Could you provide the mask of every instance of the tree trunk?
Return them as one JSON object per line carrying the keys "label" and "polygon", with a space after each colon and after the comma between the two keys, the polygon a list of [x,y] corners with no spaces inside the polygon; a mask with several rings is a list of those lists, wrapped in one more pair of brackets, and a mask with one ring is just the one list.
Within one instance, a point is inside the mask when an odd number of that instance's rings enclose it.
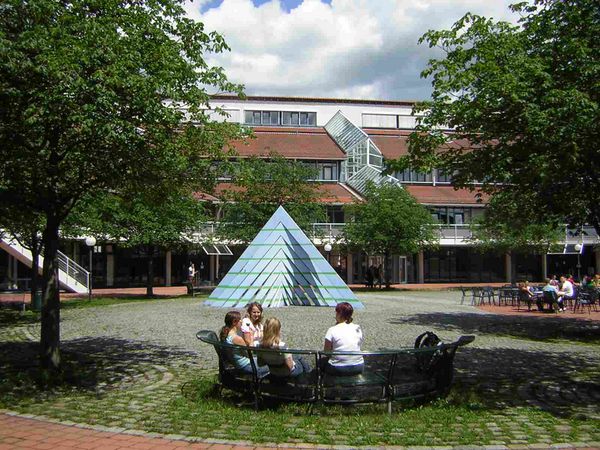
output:
{"label": "tree trunk", "polygon": [[31,305],[33,305],[35,301],[35,296],[37,292],[38,288],[39,270],[39,256],[41,248],[40,247],[39,236],[38,238],[37,232],[32,232],[31,239],[31,252],[32,256],[31,277]]}
{"label": "tree trunk", "polygon": [[147,290],[146,295],[149,297],[153,296],[154,267],[153,261],[154,253],[154,245],[147,245],[148,254],[147,271]]}
{"label": "tree trunk", "polygon": [[59,371],[61,362],[60,349],[60,302],[58,286],[58,266],[57,255],[59,240],[59,224],[55,217],[48,217],[43,234],[43,247],[45,251],[43,267],[43,296],[41,322],[40,359],[42,368],[53,371]]}
{"label": "tree trunk", "polygon": [[385,280],[386,288],[390,290],[391,284],[391,273],[390,260],[390,256],[389,252],[385,252],[384,255],[384,266]]}

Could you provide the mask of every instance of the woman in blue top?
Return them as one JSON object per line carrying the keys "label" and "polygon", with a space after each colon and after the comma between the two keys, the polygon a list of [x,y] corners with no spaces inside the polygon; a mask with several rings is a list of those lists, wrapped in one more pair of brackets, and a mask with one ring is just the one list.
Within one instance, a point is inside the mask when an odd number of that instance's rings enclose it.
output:
{"label": "woman in blue top", "polygon": [[[240,312],[236,311],[229,311],[224,318],[225,325],[220,332],[220,340],[226,343],[236,345],[245,346],[247,345],[241,334],[242,321]],[[232,349],[230,355],[231,361],[236,368],[244,372],[251,374],[252,372],[252,367],[251,362],[245,350]],[[267,366],[258,366],[255,358],[254,362],[257,367],[257,373],[260,378],[270,373]]]}

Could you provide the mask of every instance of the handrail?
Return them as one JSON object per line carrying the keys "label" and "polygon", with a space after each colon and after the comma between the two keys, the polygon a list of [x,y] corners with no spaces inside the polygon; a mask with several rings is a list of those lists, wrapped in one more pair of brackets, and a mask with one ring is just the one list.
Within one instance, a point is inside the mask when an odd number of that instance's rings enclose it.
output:
{"label": "handrail", "polygon": [[57,251],[57,260],[59,269],[61,270],[80,284],[87,288],[88,288],[89,284],[90,272],[85,269],[74,261],[69,258],[63,253],[61,251]]}

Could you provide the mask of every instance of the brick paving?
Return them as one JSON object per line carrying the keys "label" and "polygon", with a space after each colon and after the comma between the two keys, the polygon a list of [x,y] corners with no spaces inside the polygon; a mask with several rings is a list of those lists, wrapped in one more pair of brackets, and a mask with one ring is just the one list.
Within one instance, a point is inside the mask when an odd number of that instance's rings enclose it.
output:
{"label": "brick paving", "polygon": [[[583,321],[549,315],[542,323],[534,314],[516,316],[491,314],[460,302],[459,292],[415,292],[384,291],[358,293],[367,308],[356,313],[356,321],[366,330],[365,350],[408,346],[423,329],[433,329],[447,341],[463,334],[477,334],[475,344],[459,351],[456,361],[455,395],[467,398],[474,393],[482,407],[493,414],[480,423],[454,423],[455,432],[446,440],[435,444],[459,447],[461,433],[473,432],[486,437],[483,442],[495,448],[550,448],[597,447],[600,440],[600,354],[598,346],[589,337],[598,336],[599,322],[591,320]],[[189,439],[212,438],[213,442],[175,439],[176,445],[229,445],[218,440],[231,435],[231,425],[220,420],[216,411],[203,410],[203,421],[199,423],[186,419],[175,422],[161,415],[161,409],[173,399],[180,398],[187,382],[202,372],[213,373],[217,365],[213,350],[197,342],[193,334],[200,328],[217,329],[221,326],[224,310],[204,306],[201,299],[181,298],[140,301],[103,307],[63,310],[62,315],[63,354],[81,366],[83,384],[76,391],[46,395],[31,392],[27,384],[12,394],[27,401],[12,409],[41,418],[46,417],[65,422],[85,423],[91,434],[109,428],[108,437],[126,434],[123,430],[148,430],[149,445],[160,446],[165,435],[176,433]],[[0,387],[3,376],[18,378],[35,369],[35,343],[39,338],[39,323],[31,321],[9,326],[0,326]],[[282,322],[286,342],[295,347],[320,348],[325,330],[332,322],[331,308],[288,308],[266,310],[266,316],[276,315]],[[0,414],[0,446],[15,444],[13,430],[26,429],[41,442],[39,447],[25,443],[13,448],[50,448],[44,440],[46,431],[38,431],[39,421],[5,425]],[[535,408],[561,418],[585,418],[591,421],[539,424],[525,413],[528,408]],[[302,440],[294,441],[293,449],[307,441],[309,449],[319,446],[323,435],[307,432]],[[323,417],[321,431],[337,442],[339,432],[331,418]],[[243,439],[250,428],[237,425]],[[247,442],[231,444],[243,448],[255,448]],[[49,425],[49,438],[56,438],[55,429]],[[390,431],[401,436],[403,430],[396,428]],[[536,440],[535,446],[526,439],[528,435]],[[293,417],[286,426],[296,427]],[[436,434],[434,430],[429,432],[433,443]],[[371,436],[376,440],[381,438],[377,431]],[[572,444],[561,444],[564,439]]]}

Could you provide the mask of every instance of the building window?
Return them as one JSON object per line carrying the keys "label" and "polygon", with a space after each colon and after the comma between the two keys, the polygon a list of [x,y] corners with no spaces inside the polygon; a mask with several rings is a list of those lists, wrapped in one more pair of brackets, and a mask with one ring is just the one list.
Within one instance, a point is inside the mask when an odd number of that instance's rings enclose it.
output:
{"label": "building window", "polygon": [[460,225],[470,223],[472,220],[473,212],[473,208],[451,207],[441,206],[443,207],[431,207],[430,210],[432,217],[437,223],[445,225]]}
{"label": "building window", "polygon": [[362,114],[362,126],[365,128],[377,128],[400,129],[414,129],[416,125],[416,117],[409,115],[374,114]]}
{"label": "building window", "polygon": [[246,110],[244,117],[244,123],[248,125],[257,125],[278,126],[282,125],[287,126],[316,126],[316,112],[265,111],[254,111]]}
{"label": "building window", "polygon": [[372,114],[362,114],[362,123],[363,127],[370,128],[397,128],[397,115]]}
{"label": "building window", "polygon": [[319,171],[320,180],[327,181],[338,180],[337,167],[337,163],[317,163],[317,167]]}
{"label": "building window", "polygon": [[436,169],[435,174],[436,172],[436,183],[451,183],[452,181],[452,175],[447,172],[445,172],[440,169]]}
{"label": "building window", "polygon": [[424,173],[415,171],[413,170],[407,169],[401,172],[396,172],[393,176],[399,180],[399,181],[409,183],[413,182],[418,183],[432,183],[432,176],[431,172]]}
{"label": "building window", "polygon": [[344,223],[345,217],[343,207],[338,205],[327,205],[326,208],[329,223]]}

